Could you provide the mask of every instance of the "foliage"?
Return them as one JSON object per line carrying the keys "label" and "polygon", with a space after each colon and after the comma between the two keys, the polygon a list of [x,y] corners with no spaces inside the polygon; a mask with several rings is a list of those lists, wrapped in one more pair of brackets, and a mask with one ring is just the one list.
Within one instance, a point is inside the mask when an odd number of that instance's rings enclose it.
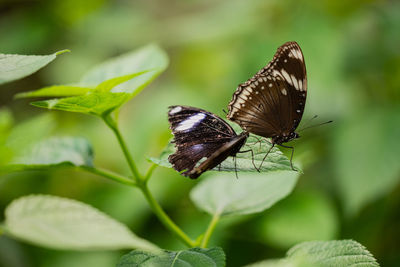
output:
{"label": "foliage", "polygon": [[335,266],[350,266],[355,265],[368,267],[379,266],[371,253],[358,243],[352,240],[343,240],[339,241],[314,241],[301,243],[291,248],[287,253],[286,258],[278,260],[269,260],[247,266],[256,267],[267,267],[274,266],[283,267],[322,266],[326,267]]}
{"label": "foliage", "polygon": [[[288,255],[282,258],[287,249],[303,241],[324,240],[324,243],[309,243],[329,249],[320,251],[312,245],[313,257],[322,259],[340,247],[360,252],[364,249],[345,239],[355,239],[367,248],[382,266],[399,266],[399,207],[398,120],[400,116],[399,5],[396,1],[287,1],[239,0],[158,2],[154,5],[138,1],[39,1],[23,5],[14,1],[1,2],[0,51],[14,61],[12,66],[0,63],[0,207],[4,210],[25,197],[41,196],[48,200],[60,195],[64,201],[82,204],[129,228],[129,232],[166,250],[166,255],[179,254],[194,247],[222,247],[228,266],[241,266],[266,259],[270,266],[294,266],[295,259]],[[206,172],[196,181],[184,178],[170,168],[166,158],[173,151],[166,113],[168,106],[181,104],[204,108],[222,117],[236,87],[266,64],[281,43],[292,40],[299,42],[305,56],[309,88],[305,113],[299,133],[301,138],[293,142],[295,165],[302,170],[296,173],[286,169],[290,150],[278,149],[264,161],[262,174],[255,172],[248,153],[238,155],[238,179],[235,178],[233,159],[228,157],[221,168]],[[0,266],[14,267],[29,266],[91,266],[102,267],[115,266],[123,252],[118,248],[104,250],[78,248],[67,251],[36,247],[46,245],[9,233],[3,211],[0,220]],[[247,146],[254,150],[258,164],[263,150],[270,147],[265,141],[249,140]],[[34,63],[3,76],[5,70],[16,66],[15,59]],[[224,210],[233,211],[230,215],[215,213],[219,200],[225,201]],[[73,52],[60,56],[50,53],[68,47]],[[327,120],[334,120],[332,124],[300,130]],[[51,112],[28,105],[28,98],[34,98],[31,102],[40,107],[53,108]],[[139,254],[160,255],[143,249],[133,250]],[[298,260],[309,254],[309,247],[304,247]],[[255,187],[252,182],[266,187],[264,192]],[[57,239],[49,237],[45,241],[52,245]],[[155,41],[168,52],[153,44],[143,45]],[[100,117],[109,129],[99,120],[85,113]],[[364,252],[362,259],[372,259]],[[274,198],[266,199],[272,190]],[[309,121],[317,113],[318,119]],[[169,69],[167,55],[171,57]]]}

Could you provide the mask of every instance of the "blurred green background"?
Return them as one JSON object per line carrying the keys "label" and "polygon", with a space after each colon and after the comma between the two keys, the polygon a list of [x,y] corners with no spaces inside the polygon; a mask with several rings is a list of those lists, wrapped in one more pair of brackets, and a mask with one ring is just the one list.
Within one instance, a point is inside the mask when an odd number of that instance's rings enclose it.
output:
{"label": "blurred green background", "polygon": [[[140,169],[147,168],[146,156],[157,156],[171,137],[166,116],[167,106],[174,104],[190,105],[206,109],[222,116],[237,85],[252,76],[271,59],[278,46],[287,41],[296,40],[302,48],[306,61],[309,90],[304,121],[318,113],[319,121],[334,120],[334,123],[304,131],[295,143],[295,161],[302,164],[304,172],[292,194],[269,210],[257,215],[223,220],[212,238],[212,244],[222,246],[227,256],[227,266],[237,266],[269,258],[282,257],[290,246],[306,240],[354,239],[368,248],[382,266],[399,266],[400,262],[400,141],[400,1],[348,0],[279,1],[239,0],[143,0],[139,1],[75,0],[54,1],[2,0],[0,4],[0,53],[49,54],[68,47],[72,53],[62,55],[41,71],[22,80],[3,85],[0,89],[0,106],[9,110],[12,115],[0,119],[2,127],[23,126],[33,119],[49,135],[63,136],[72,135],[87,137],[94,145],[97,165],[125,174],[129,171],[114,136],[99,119],[79,114],[42,110],[29,105],[29,100],[12,100],[17,92],[33,90],[49,85],[75,82],[94,64],[152,42],[160,44],[170,55],[170,66],[165,73],[121,110],[120,124]],[[51,194],[75,199],[91,204],[127,225],[137,234],[166,249],[183,249],[183,245],[164,229],[151,212],[141,193],[97,177],[66,170],[44,172],[28,172],[9,174],[0,177],[0,207],[2,211],[14,198],[33,193]],[[0,266],[15,267],[45,266],[113,266],[125,251],[83,252],[49,250],[18,242],[2,236],[0,240]],[[196,182],[180,176],[172,170],[159,167],[150,183],[151,189],[174,220],[193,237],[203,232],[210,218],[195,209],[188,197],[188,191]]]}

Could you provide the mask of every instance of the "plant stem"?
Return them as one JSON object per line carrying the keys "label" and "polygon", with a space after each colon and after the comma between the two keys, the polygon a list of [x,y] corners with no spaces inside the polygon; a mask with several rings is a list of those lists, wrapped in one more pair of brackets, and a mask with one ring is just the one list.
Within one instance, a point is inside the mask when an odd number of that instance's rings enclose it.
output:
{"label": "plant stem", "polygon": [[137,184],[133,181],[132,180],[118,174],[105,170],[97,168],[84,166],[81,166],[80,169],[81,169],[88,172],[113,180],[126,185],[132,186],[136,186]]}
{"label": "plant stem", "polygon": [[206,248],[208,244],[210,238],[219,220],[220,216],[220,214],[219,213],[215,213],[213,216],[211,221],[205,233],[200,246],[202,248]]}
{"label": "plant stem", "polygon": [[142,181],[142,177],[138,171],[136,166],[131,155],[123,138],[118,128],[117,124],[110,114],[108,114],[103,117],[103,118],[105,122],[115,134],[122,150],[124,154],[135,180],[137,183]]}
{"label": "plant stem", "polygon": [[[131,155],[119,130],[116,122],[111,116],[111,114],[107,114],[102,117],[105,122],[115,134],[122,149],[125,157],[131,170],[134,177],[135,182],[131,184],[135,185],[142,191],[153,211],[166,228],[172,232],[183,242],[190,247],[193,247],[197,244],[187,236],[169,217],[158,203],[149,190],[147,184],[147,182],[156,166],[153,164],[149,169],[144,177],[140,175],[138,171]],[[89,170],[106,177],[120,182],[127,183],[126,178],[120,179],[123,177],[116,175],[110,175],[110,173],[96,169],[92,170]]]}
{"label": "plant stem", "polygon": [[145,182],[148,181],[156,167],[158,166],[157,164],[153,163],[149,168],[144,177],[144,180]]}
{"label": "plant stem", "polygon": [[182,231],[169,217],[158,203],[149,190],[146,183],[139,187],[142,191],[154,212],[161,222],[182,241],[187,245],[190,247],[194,247],[195,246],[195,242]]}

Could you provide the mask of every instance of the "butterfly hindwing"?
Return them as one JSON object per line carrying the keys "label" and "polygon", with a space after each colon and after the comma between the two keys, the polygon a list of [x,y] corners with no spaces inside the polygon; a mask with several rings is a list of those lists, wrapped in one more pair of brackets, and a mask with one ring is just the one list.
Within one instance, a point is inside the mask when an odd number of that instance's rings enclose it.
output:
{"label": "butterfly hindwing", "polygon": [[[169,161],[173,166],[174,169],[191,178],[196,178],[202,173],[215,167],[229,156],[236,154],[243,145],[247,138],[247,134],[237,135],[230,125],[216,115],[201,109],[185,106],[172,106],[168,112],[168,116],[174,138],[174,142],[177,149],[175,153],[169,156]],[[205,160],[200,162],[203,158]]]}

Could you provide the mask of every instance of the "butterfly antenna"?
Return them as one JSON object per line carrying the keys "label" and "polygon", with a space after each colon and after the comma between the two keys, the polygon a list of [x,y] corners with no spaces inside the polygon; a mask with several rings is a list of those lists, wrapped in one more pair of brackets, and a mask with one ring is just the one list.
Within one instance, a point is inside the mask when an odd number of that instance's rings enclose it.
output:
{"label": "butterfly antenna", "polygon": [[[302,124],[305,125],[309,125],[307,124],[311,123],[311,121],[318,117],[318,115],[314,115],[313,117],[309,119],[304,123]],[[301,131],[300,129],[299,131]]]}
{"label": "butterfly antenna", "polygon": [[313,125],[303,128],[300,130],[299,131],[299,132],[304,130],[307,129],[319,126],[326,124],[331,123],[334,121],[332,120],[328,121],[318,124],[314,125]]}
{"label": "butterfly antenna", "polygon": [[225,113],[226,116],[228,113],[225,109],[223,109],[221,110]]}

